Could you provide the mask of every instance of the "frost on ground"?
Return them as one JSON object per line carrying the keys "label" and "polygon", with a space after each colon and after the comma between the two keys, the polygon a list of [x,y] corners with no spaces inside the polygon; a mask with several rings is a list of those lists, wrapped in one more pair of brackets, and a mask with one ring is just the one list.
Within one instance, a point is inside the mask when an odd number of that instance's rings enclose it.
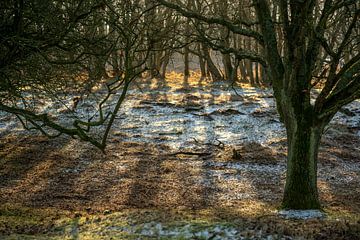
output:
{"label": "frost on ground", "polygon": [[[218,220],[224,218],[232,221],[271,214],[264,224],[255,218],[254,229],[276,219],[280,222],[276,227],[293,222],[272,214],[281,202],[286,170],[286,136],[284,126],[279,122],[271,90],[248,87],[235,87],[237,95],[227,82],[213,83],[207,80],[184,83],[182,77],[172,76],[172,80],[142,80],[130,90],[112,129],[105,155],[87,144],[67,137],[62,137],[52,140],[24,131],[13,116],[0,112],[0,207],[12,204],[39,209],[52,208],[98,214],[108,210],[121,212],[125,209],[146,209],[167,211],[171,209],[190,212],[196,219],[200,211],[206,211],[210,218]],[[360,216],[360,101],[354,101],[337,114],[326,130],[320,148],[318,170],[319,195],[326,210]],[[235,235],[233,239],[250,238],[255,235],[265,239],[270,235],[275,236],[275,229],[259,232],[262,228],[245,235],[246,227],[233,227],[212,226],[199,229],[194,226],[169,227],[164,225],[166,221],[144,220],[146,215],[142,214],[138,224],[126,228],[110,224],[108,231],[123,231],[133,234],[155,235],[159,232],[163,235],[180,234],[195,234],[211,238],[215,234],[225,239],[225,231]],[[83,119],[96,113],[96,101],[101,98],[95,96],[79,103],[75,112],[68,112],[61,103],[55,106],[43,101],[43,110],[49,113],[52,118],[65,125],[69,123],[74,114]],[[0,224],[0,231],[17,231],[8,224],[12,218],[5,218]],[[298,227],[289,226],[284,235],[295,236]],[[315,229],[328,219],[315,219]],[[332,236],[333,228],[324,229],[326,236]],[[315,214],[301,214],[301,218],[307,218]],[[67,96],[69,104],[73,96]],[[223,233],[216,234],[219,227]],[[292,211],[285,216],[294,216]],[[169,214],[174,218],[179,214]]]}
{"label": "frost on ground", "polygon": [[279,211],[279,213],[280,215],[287,219],[300,219],[304,220],[316,218],[324,218],[326,215],[322,212],[318,210],[283,210]]}
{"label": "frost on ground", "polygon": [[233,226],[219,225],[208,226],[204,226],[200,227],[197,225],[188,224],[180,226],[165,226],[161,223],[157,222],[150,222],[139,225],[130,227],[123,227],[109,226],[106,230],[112,231],[116,231],[129,234],[136,235],[143,237],[171,239],[202,239],[225,240],[232,240],[236,239],[240,240],[247,239],[262,239],[266,240],[279,239],[293,239],[292,237],[284,235],[277,234],[271,235],[262,230],[240,229]]}
{"label": "frost on ground", "polygon": [[[154,79],[146,81],[141,81],[128,92],[128,97],[123,104],[116,122],[113,126],[113,138],[125,141],[147,142],[165,144],[175,149],[197,148],[201,145],[217,144],[238,145],[247,142],[255,142],[268,147],[273,143],[286,137],[284,126],[279,122],[279,117],[276,111],[272,91],[268,89],[231,87],[230,83],[224,82],[212,83],[208,81],[194,83],[182,82],[181,78],[171,82]],[[77,95],[65,94],[60,102],[47,101],[46,99],[39,100],[39,111],[48,113],[51,117],[64,125],[71,124],[72,118],[79,118],[85,121],[90,117],[98,117],[97,106],[105,90],[100,88],[95,94],[90,96],[79,103],[75,111],[67,111],[71,108],[72,100]],[[344,126],[353,134],[360,136],[360,102],[356,101],[350,104],[335,116],[328,131],[334,134],[341,132],[340,126]],[[0,132],[9,131],[20,131],[19,127],[5,120],[0,126]],[[110,97],[111,101],[103,107],[110,111],[120,94],[120,92]],[[2,113],[0,117],[4,119],[10,117]],[[97,135],[100,131],[95,131],[93,135]]]}

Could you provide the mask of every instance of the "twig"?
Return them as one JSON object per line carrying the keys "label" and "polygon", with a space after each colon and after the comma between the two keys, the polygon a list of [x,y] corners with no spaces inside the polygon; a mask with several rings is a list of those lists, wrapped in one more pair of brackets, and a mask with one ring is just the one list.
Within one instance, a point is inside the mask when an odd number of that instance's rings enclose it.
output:
{"label": "twig", "polygon": [[167,154],[170,156],[183,155],[188,155],[203,156],[207,156],[211,155],[211,153],[205,152],[190,152],[184,151],[180,151],[178,152]]}
{"label": "twig", "polygon": [[226,148],[225,147],[225,144],[221,141],[217,139],[215,140],[219,143],[217,144],[213,144],[213,145],[218,147],[222,149]]}

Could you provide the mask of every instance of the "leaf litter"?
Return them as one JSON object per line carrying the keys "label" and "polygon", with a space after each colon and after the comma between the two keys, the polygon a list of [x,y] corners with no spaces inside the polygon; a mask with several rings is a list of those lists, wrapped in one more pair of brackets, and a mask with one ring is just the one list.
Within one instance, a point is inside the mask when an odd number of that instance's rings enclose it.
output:
{"label": "leaf litter", "polygon": [[[182,85],[180,76],[176,76],[162,84],[155,79],[140,81],[141,92],[138,88],[131,89],[113,128],[106,155],[100,153],[91,146],[66,137],[50,140],[35,134],[29,136],[11,116],[0,112],[0,155],[1,159],[0,178],[0,201],[1,205],[12,204],[33,208],[55,208],[72,212],[77,211],[97,215],[107,210],[111,212],[148,209],[153,211],[172,209],[181,212],[188,212],[192,217],[198,218],[201,211],[208,211],[207,220],[211,219],[212,224],[198,226],[192,223],[185,223],[180,226],[169,226],[168,217],[148,220],[141,214],[137,217],[138,223],[131,226],[115,224],[111,222],[96,232],[100,236],[110,236],[117,233],[148,237],[215,239],[296,239],[300,236],[316,237],[331,236],[341,239],[359,232],[359,218],[350,217],[350,224],[341,225],[345,220],[331,220],[335,215],[360,216],[360,155],[359,151],[360,125],[360,102],[356,101],[337,114],[324,135],[319,157],[319,191],[324,208],[328,214],[327,219],[317,212],[279,212],[275,209],[281,201],[286,169],[286,136],[284,126],[279,122],[271,90],[246,87],[235,89],[239,95],[234,93],[226,82],[217,83],[192,81],[188,87]],[[76,113],[80,118],[95,114],[96,109],[91,105],[97,103],[95,98],[79,103]],[[61,123],[67,124],[72,115],[48,104],[43,104],[45,110]],[[0,226],[0,232],[15,233],[14,228],[7,223],[6,217]],[[313,228],[306,230],[295,221],[312,221]],[[220,219],[237,223],[233,226],[215,223]],[[84,224],[79,230],[79,234],[89,234],[84,232],[90,225]],[[252,218],[253,224],[245,223]],[[260,221],[257,217],[266,216]],[[73,96],[68,96],[69,103]]]}

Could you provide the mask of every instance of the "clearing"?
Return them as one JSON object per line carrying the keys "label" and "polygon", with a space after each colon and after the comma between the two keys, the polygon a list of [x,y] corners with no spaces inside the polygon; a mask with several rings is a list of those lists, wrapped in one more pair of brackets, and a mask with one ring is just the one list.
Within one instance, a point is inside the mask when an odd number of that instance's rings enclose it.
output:
{"label": "clearing", "polygon": [[[284,126],[279,122],[271,90],[235,85],[236,92],[227,82],[198,81],[197,74],[185,81],[180,74],[170,73],[167,80],[142,80],[132,87],[114,126],[105,155],[88,144],[66,137],[51,140],[36,134],[30,135],[17,123],[15,117],[0,113],[0,239],[99,239],[210,239],[360,239],[360,100],[352,103],[334,117],[322,140],[318,169],[318,182],[320,194],[326,217],[303,220],[285,219],[276,212],[282,197],[286,168],[286,142]],[[85,115],[92,111],[92,101],[80,103],[78,109]],[[65,113],[59,106],[45,106],[50,114]]]}

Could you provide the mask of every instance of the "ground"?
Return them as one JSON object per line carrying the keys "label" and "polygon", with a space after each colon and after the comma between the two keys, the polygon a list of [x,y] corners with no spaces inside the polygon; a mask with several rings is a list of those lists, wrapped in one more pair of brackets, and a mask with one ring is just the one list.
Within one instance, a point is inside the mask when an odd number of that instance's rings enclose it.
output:
{"label": "ground", "polygon": [[[181,75],[173,73],[168,75],[168,80],[140,80],[131,90],[114,127],[105,154],[88,144],[66,137],[51,139],[23,131],[12,116],[1,114],[0,135],[0,239],[111,239],[247,239],[360,239],[360,101],[350,104],[334,118],[323,137],[319,156],[318,175],[319,193],[326,217],[310,219],[288,219],[278,214],[278,208],[282,198],[286,169],[286,141],[284,128],[278,119],[271,90],[236,85],[235,90],[226,82],[213,83],[209,80],[198,81],[197,74],[185,81]],[[66,120],[56,113],[64,113],[63,108],[46,106],[46,110],[61,122]],[[87,115],[91,110],[91,104],[84,102],[79,105],[78,114]]]}

